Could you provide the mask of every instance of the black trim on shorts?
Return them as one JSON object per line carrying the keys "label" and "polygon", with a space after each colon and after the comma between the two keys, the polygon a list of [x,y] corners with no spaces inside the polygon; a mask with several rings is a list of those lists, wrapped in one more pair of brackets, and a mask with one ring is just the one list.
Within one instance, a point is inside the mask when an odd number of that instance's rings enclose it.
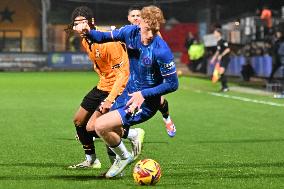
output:
{"label": "black trim on shorts", "polygon": [[83,99],[81,103],[81,107],[82,107],[90,113],[92,113],[96,111],[102,102],[106,99],[109,94],[108,92],[97,89],[97,87],[95,87],[90,91],[88,93]]}

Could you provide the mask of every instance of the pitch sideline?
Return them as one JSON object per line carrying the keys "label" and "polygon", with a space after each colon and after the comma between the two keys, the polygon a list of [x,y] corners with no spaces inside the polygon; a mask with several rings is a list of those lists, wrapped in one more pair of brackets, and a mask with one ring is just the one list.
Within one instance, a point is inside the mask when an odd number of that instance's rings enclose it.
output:
{"label": "pitch sideline", "polygon": [[199,90],[195,90],[195,92],[200,93],[202,93],[203,92],[213,96],[215,96],[227,98],[241,101],[254,103],[258,104],[262,104],[267,105],[279,107],[284,107],[284,104],[274,102],[259,100],[252,99],[244,97],[236,96],[225,94],[213,92],[207,92]]}

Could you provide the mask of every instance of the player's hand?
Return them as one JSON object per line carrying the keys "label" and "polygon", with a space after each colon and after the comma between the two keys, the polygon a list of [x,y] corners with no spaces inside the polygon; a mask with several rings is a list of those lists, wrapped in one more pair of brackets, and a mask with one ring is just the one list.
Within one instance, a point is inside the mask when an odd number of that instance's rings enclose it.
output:
{"label": "player's hand", "polygon": [[128,95],[132,97],[130,99],[127,103],[126,106],[128,106],[128,109],[129,113],[133,114],[140,109],[141,106],[145,99],[142,94],[141,91],[136,91],[138,92],[135,92]]}
{"label": "player's hand", "polygon": [[107,100],[103,101],[105,102],[102,102],[99,108],[100,112],[103,114],[107,113],[110,109],[112,105],[112,102],[111,102]]}
{"label": "player's hand", "polygon": [[80,23],[79,23],[73,26],[73,30],[77,32],[81,35],[84,35],[90,31],[90,25],[89,27],[88,23],[84,22]]}

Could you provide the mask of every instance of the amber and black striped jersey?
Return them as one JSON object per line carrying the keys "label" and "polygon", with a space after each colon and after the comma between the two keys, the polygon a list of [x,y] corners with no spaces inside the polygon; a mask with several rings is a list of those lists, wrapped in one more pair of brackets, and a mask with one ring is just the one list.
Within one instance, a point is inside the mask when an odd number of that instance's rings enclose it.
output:
{"label": "amber and black striped jersey", "polygon": [[129,62],[127,53],[126,49],[122,43],[118,42],[111,42],[99,44],[97,43],[92,43],[90,47],[88,42],[83,38],[82,44],[86,51],[93,64],[94,69],[98,74],[100,79],[97,85],[97,88],[103,91],[110,92],[106,99],[113,102],[118,95],[120,95],[126,86],[129,76]]}

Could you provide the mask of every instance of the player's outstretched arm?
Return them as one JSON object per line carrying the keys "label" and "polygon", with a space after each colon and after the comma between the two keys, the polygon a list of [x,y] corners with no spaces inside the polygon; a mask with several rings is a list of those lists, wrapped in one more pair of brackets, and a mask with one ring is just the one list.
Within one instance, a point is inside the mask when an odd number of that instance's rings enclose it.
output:
{"label": "player's outstretched arm", "polygon": [[78,24],[73,26],[73,30],[79,33],[81,37],[84,37],[90,39],[94,42],[98,43],[114,41],[113,40],[111,32],[104,32],[98,31],[95,29],[91,29],[89,25],[86,23],[80,23]]}
{"label": "player's outstretched arm", "polygon": [[112,36],[111,32],[103,32],[95,30],[90,30],[89,33],[86,34],[87,37],[96,43],[110,42],[114,41],[114,40]]}
{"label": "player's outstretched arm", "polygon": [[100,43],[104,42],[117,41],[126,42],[126,39],[129,38],[130,38],[132,31],[133,30],[138,27],[136,26],[127,25],[119,29],[116,29],[110,32],[103,32],[95,30],[90,30],[88,34],[87,35],[89,38],[95,42]]}

